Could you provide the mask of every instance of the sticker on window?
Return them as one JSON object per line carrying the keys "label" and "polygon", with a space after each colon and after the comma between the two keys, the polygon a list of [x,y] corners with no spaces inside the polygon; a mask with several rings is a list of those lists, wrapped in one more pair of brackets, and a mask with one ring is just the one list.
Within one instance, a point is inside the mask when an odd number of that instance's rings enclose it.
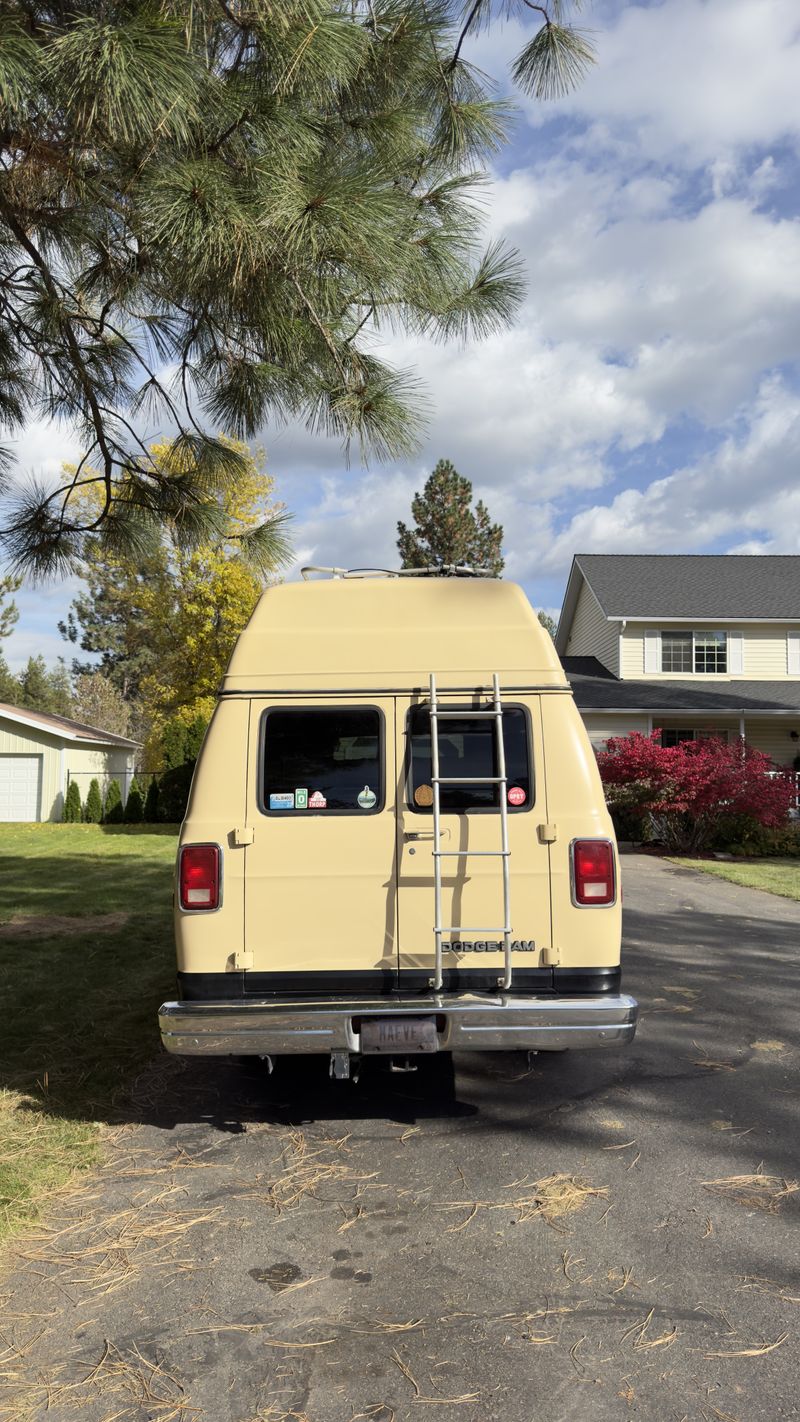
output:
{"label": "sticker on window", "polygon": [[308,808],[308,788],[297,788],[294,793],[294,808],[300,810],[304,810]]}
{"label": "sticker on window", "polygon": [[323,809],[327,808],[327,801],[324,795],[319,791],[314,791],[310,796],[308,802],[308,808],[315,809]]}
{"label": "sticker on window", "polygon": [[415,789],[414,796],[414,801],[418,806],[427,807],[433,803],[433,790],[431,786],[427,784],[422,784]]}
{"label": "sticker on window", "polygon": [[368,810],[373,808],[377,801],[377,797],[374,791],[366,784],[357,797],[357,804],[363,809]]}
{"label": "sticker on window", "polygon": [[277,811],[286,810],[291,810],[295,808],[295,796],[293,791],[288,793],[270,793],[269,800],[269,809]]}
{"label": "sticker on window", "polygon": [[525,803],[526,797],[525,790],[521,787],[517,786],[513,786],[508,789],[507,798],[510,805],[515,806],[519,806]]}

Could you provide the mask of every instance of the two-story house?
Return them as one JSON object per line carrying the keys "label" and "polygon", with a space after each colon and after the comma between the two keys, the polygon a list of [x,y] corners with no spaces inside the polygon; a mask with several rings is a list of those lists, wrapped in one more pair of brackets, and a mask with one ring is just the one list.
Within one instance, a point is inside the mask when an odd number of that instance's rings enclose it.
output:
{"label": "two-story house", "polygon": [[575,555],[570,574],[555,641],[593,743],[600,748],[610,736],[660,729],[664,744],[711,735],[741,736],[780,764],[792,765],[800,753],[800,555],[615,555]]}

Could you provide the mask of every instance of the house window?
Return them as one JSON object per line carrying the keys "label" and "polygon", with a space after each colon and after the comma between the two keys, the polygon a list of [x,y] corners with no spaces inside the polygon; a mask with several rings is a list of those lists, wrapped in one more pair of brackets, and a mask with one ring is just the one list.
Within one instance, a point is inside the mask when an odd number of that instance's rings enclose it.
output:
{"label": "house window", "polygon": [[[660,669],[662,673],[683,674],[727,674],[729,670],[729,639],[725,632],[662,631],[658,636],[660,643]],[[734,671],[741,671],[741,650],[737,660],[735,654],[732,658]],[[644,657],[647,665],[647,647]]]}
{"label": "house window", "polygon": [[661,734],[661,742],[662,748],[673,747],[683,742],[694,740],[695,733],[692,729],[684,728],[678,729],[662,729]]}
{"label": "house window", "polygon": [[691,632],[663,632],[661,637],[662,655],[662,672],[691,672],[693,668],[693,659],[692,636]]}
{"label": "house window", "polygon": [[716,739],[728,742],[728,729],[703,728],[699,729],[679,728],[671,729],[662,729],[660,739],[662,748],[675,746],[683,742]]}
{"label": "house window", "polygon": [[704,632],[695,634],[694,641],[694,669],[696,673],[727,673],[727,638],[725,632]]}

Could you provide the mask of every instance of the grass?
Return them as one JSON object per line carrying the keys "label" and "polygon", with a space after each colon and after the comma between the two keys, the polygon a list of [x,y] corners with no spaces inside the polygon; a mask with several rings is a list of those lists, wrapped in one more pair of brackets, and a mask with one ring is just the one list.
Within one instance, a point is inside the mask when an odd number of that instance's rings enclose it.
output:
{"label": "grass", "polygon": [[746,887],[756,888],[777,895],[800,901],[800,861],[793,859],[777,859],[729,861],[703,860],[684,858],[671,858],[673,863],[709,874]]}
{"label": "grass", "polygon": [[49,1194],[98,1159],[102,1122],[122,1119],[125,1082],[158,1048],[156,1008],[174,986],[174,960],[170,919],[176,827],[45,825],[0,825],[0,1242],[13,1235],[38,1216]]}

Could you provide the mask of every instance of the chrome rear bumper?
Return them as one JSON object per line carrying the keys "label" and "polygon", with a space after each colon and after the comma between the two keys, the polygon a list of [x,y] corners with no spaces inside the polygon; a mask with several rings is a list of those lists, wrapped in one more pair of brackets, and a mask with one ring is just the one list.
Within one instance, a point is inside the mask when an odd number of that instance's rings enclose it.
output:
{"label": "chrome rear bumper", "polygon": [[440,993],[421,997],[350,999],[167,1002],[160,1007],[159,1020],[162,1042],[167,1051],[179,1055],[248,1055],[269,1056],[296,1053],[361,1052],[360,1024],[363,1019],[409,1015],[437,1018],[437,1050],[460,1051],[520,1049],[537,1050],[623,1046],[634,1038],[638,1013],[637,1001],[628,995],[603,995],[580,997],[524,997],[501,994]]}

